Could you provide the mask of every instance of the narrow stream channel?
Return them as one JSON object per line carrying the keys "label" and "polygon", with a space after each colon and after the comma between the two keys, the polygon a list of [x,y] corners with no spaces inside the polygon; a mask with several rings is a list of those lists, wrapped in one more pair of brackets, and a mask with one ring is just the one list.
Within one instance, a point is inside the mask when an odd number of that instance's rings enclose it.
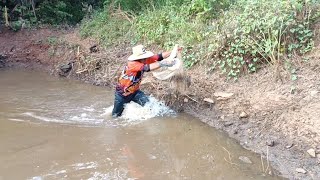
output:
{"label": "narrow stream channel", "polygon": [[[0,180],[13,179],[125,179],[169,180],[184,179],[202,180],[221,179],[227,180],[232,179],[242,180],[251,179],[282,179],[278,177],[263,174],[261,167],[261,161],[259,156],[242,148],[233,139],[186,114],[175,114],[160,104],[152,105],[153,108],[163,108],[163,116],[141,119],[113,119],[107,114],[113,102],[113,91],[105,87],[97,87],[75,81],[56,78],[40,72],[19,70],[0,70],[0,77]],[[142,110],[134,106],[128,107],[127,118],[140,113]],[[238,158],[241,156],[248,157],[253,163],[245,163]]]}

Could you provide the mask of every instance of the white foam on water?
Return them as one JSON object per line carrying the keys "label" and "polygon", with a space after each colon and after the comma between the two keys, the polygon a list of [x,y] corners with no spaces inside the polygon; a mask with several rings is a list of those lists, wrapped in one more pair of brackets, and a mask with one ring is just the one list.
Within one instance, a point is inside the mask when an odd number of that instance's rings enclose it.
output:
{"label": "white foam on water", "polygon": [[68,172],[65,170],[59,170],[61,171],[57,171],[55,174],[59,175],[60,174],[64,174]]}
{"label": "white foam on water", "polygon": [[19,122],[24,122],[25,120],[13,118],[9,118],[9,120]]}
{"label": "white foam on water", "polygon": [[148,102],[143,106],[138,105],[137,103],[131,102],[125,105],[125,109],[121,117],[129,122],[141,121],[145,120],[159,116],[171,115],[175,112],[172,110],[162,102],[159,101],[153,97],[149,97],[149,102]]}
{"label": "white foam on water", "polygon": [[130,178],[128,177],[129,173],[129,171],[123,168],[115,168],[115,169],[111,171],[106,173],[96,172],[92,173],[92,177],[88,178],[88,180],[97,180],[105,179],[107,180],[112,179],[123,180],[123,179],[130,180],[134,180],[139,178]]}
{"label": "white foam on water", "polygon": [[98,167],[98,163],[94,162],[89,162],[85,163],[81,163],[73,164],[72,167],[76,170],[90,169],[94,169]]}
{"label": "white foam on water", "polygon": [[39,176],[34,176],[36,177],[33,177],[27,180],[43,180],[43,178]]}
{"label": "white foam on water", "polygon": [[[122,126],[133,125],[138,124],[152,118],[162,116],[166,116],[173,115],[176,113],[163,103],[165,102],[159,101],[153,97],[149,97],[149,102],[146,103],[145,106],[141,106],[137,103],[131,102],[125,105],[124,111],[121,117],[116,119],[112,118],[112,112],[113,106],[109,106],[102,111],[98,111],[92,106],[87,106],[79,108],[76,110],[72,110],[67,112],[63,112],[55,115],[48,115],[40,113],[32,112],[26,112],[21,114],[23,115],[41,121],[68,124],[91,126],[103,125],[108,126]],[[26,121],[19,119],[10,119],[16,121]]]}
{"label": "white foam on water", "polygon": [[81,113],[80,115],[72,116],[68,118],[64,118],[60,119],[43,116],[37,115],[35,113],[31,112],[26,112],[21,114],[25,116],[31,117],[40,121],[50,122],[66,124],[70,124],[89,125],[98,125],[103,123],[104,119],[92,117],[85,113]]}
{"label": "white foam on water", "polygon": [[100,165],[96,162],[91,161],[93,162],[80,163],[72,164],[67,166],[66,169],[54,170],[49,170],[50,172],[30,178],[27,180],[34,180],[51,179],[61,179],[61,177],[67,177],[69,173],[74,174],[78,171],[87,170],[94,170],[98,168],[99,166]]}
{"label": "white foam on water", "polygon": [[101,117],[111,117],[112,115],[112,111],[114,106],[112,106],[114,105],[110,106],[106,108],[104,108],[104,112],[99,116]]}
{"label": "white foam on water", "polygon": [[87,106],[81,109],[85,110],[83,111],[93,112],[96,110],[91,106]]}
{"label": "white foam on water", "polygon": [[102,119],[96,119],[98,118],[88,116],[86,113],[83,113],[78,116],[72,116],[68,119],[70,120],[65,122],[68,122],[82,124],[90,124],[95,125],[103,123],[104,120]]}
{"label": "white foam on water", "polygon": [[[174,115],[175,113],[174,111],[164,104],[164,102],[159,101],[153,97],[149,97],[149,102],[147,102],[144,106],[140,106],[140,105],[134,102],[131,102],[125,105],[125,108],[123,112],[121,117],[116,119],[112,119],[112,121],[116,121],[119,125],[130,125],[137,124],[149,119],[156,117],[170,115]],[[106,117],[111,117],[113,106],[109,106],[111,107],[106,108],[104,113],[100,115]]]}
{"label": "white foam on water", "polygon": [[28,116],[36,119],[39,120],[47,122],[51,122],[62,123],[66,122],[64,120],[60,120],[58,119],[52,118],[41,116],[35,115],[34,113],[30,112],[24,112],[26,113],[22,113],[22,115]]}

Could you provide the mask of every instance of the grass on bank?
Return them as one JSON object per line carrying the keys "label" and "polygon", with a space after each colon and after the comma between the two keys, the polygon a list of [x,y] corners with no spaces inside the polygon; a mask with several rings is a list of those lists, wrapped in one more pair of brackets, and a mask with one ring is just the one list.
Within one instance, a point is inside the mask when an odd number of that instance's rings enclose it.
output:
{"label": "grass on bank", "polygon": [[81,26],[81,35],[95,37],[105,46],[115,45],[121,43],[157,45],[159,48],[170,49],[174,43],[182,44],[185,48],[185,53],[184,58],[186,67],[190,67],[197,63],[202,64],[209,69],[220,69],[227,77],[236,79],[243,73],[255,72],[264,65],[272,65],[285,68],[285,64],[290,64],[290,58],[303,55],[308,52],[313,48],[314,44],[313,40],[314,36],[313,27],[315,23],[319,22],[320,15],[319,11],[320,3],[316,0],[278,0],[274,1],[264,0],[213,1],[197,0],[187,0],[181,5],[172,3],[168,0],[167,3],[150,5],[149,8],[142,9],[138,12],[128,9],[125,11],[115,4],[107,4],[104,9],[98,12],[90,19],[86,19]]}

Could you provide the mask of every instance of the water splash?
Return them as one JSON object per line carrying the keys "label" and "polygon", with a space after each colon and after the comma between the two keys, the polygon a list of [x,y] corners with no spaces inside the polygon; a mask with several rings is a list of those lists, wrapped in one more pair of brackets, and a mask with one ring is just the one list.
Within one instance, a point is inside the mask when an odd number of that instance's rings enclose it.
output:
{"label": "water splash", "polygon": [[[164,102],[159,101],[153,97],[149,97],[149,102],[147,102],[144,106],[140,106],[139,104],[132,102],[129,103],[125,105],[125,108],[123,112],[121,117],[117,119],[118,123],[122,122],[122,124],[136,124],[155,117],[175,115],[174,111],[164,104]],[[109,106],[111,107],[106,108],[104,113],[100,116],[108,117],[111,117],[113,106]]]}
{"label": "water splash", "polygon": [[130,103],[125,105],[125,109],[123,113],[122,118],[129,121],[141,121],[160,116],[171,115],[175,114],[174,113],[174,111],[164,104],[164,102],[159,101],[153,97],[149,97],[149,102],[146,103],[143,107],[133,102]]}
{"label": "water splash", "polygon": [[112,118],[111,114],[112,112],[113,106],[103,109],[103,110],[93,106],[79,107],[72,109],[68,109],[61,112],[53,113],[49,114],[45,112],[40,113],[38,112],[26,112],[21,114],[22,116],[32,118],[31,120],[21,119],[11,119],[17,121],[27,121],[32,122],[32,120],[65,124],[70,124],[84,126],[99,126],[103,125],[108,126],[125,126],[137,124],[152,118],[162,116],[168,116],[175,115],[175,112],[165,105],[164,102],[159,101],[153,97],[149,97],[149,101],[143,107],[137,104],[138,103],[131,102],[125,105],[125,109],[121,117],[116,119]]}

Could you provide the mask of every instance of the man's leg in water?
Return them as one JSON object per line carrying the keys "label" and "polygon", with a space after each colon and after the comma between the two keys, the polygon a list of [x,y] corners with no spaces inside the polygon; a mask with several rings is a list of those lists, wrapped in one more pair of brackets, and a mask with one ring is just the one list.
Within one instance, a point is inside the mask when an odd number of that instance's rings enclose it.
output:
{"label": "man's leg in water", "polygon": [[132,100],[133,101],[137,103],[142,106],[144,106],[149,100],[148,96],[146,95],[145,94],[143,91],[138,90]]}
{"label": "man's leg in water", "polygon": [[126,96],[120,95],[122,94],[115,93],[114,107],[112,112],[112,116],[115,117],[117,117],[121,116],[124,109],[124,105],[127,103],[130,103],[131,99],[132,101],[136,94],[137,93]]}
{"label": "man's leg in water", "polygon": [[114,106],[112,112],[112,117],[117,117],[121,116],[122,113],[124,109],[124,105],[126,102],[124,97],[117,93],[115,93]]}

